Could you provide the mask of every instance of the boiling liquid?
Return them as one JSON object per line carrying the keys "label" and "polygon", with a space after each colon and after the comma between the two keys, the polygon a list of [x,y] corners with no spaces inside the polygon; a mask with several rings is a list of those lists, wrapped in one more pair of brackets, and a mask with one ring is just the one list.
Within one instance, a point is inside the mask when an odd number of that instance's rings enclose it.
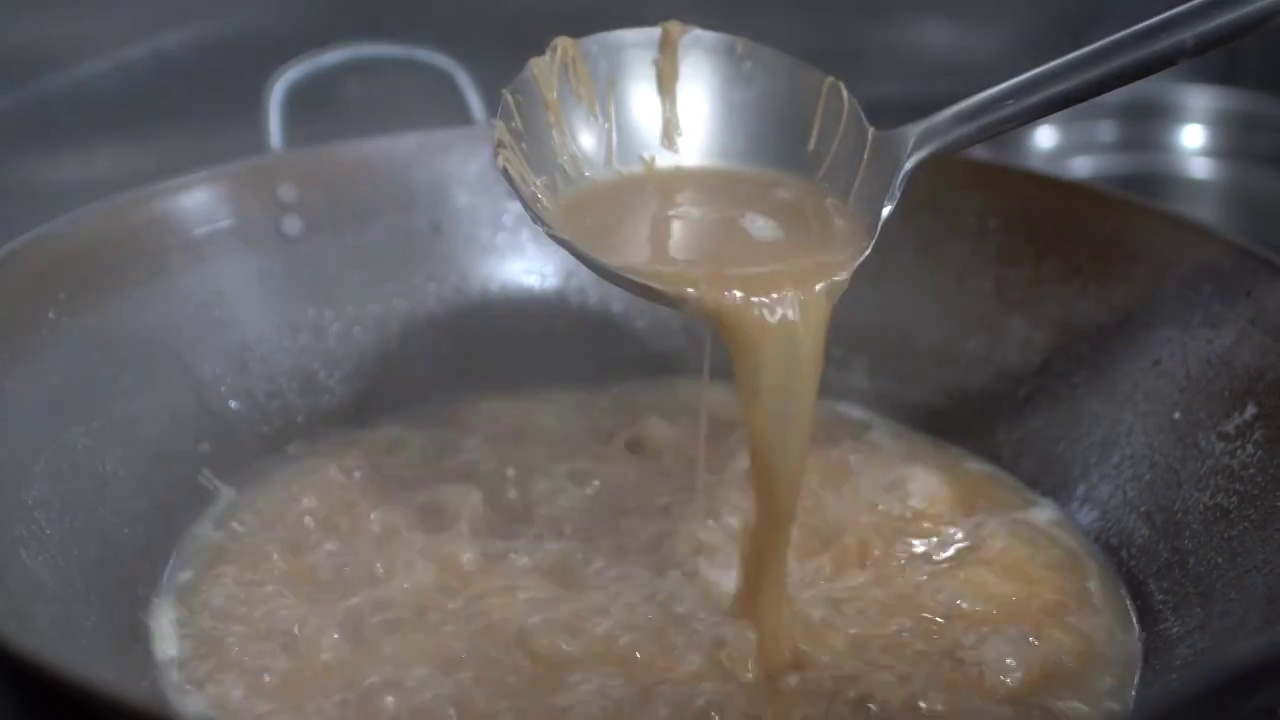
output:
{"label": "boiling liquid", "polygon": [[[776,718],[1085,718],[1121,716],[1130,702],[1140,656],[1137,632],[1123,590],[1058,510],[995,468],[948,446],[849,407],[820,403],[789,552],[787,620],[796,670],[765,679],[756,660],[756,627],[723,611],[740,582],[740,547],[754,510],[747,437],[732,388],[713,384],[700,420],[701,383],[674,379],[589,390],[482,399],[431,409],[414,419],[301,447],[259,471],[253,489],[220,504],[194,527],[176,554],[155,602],[152,631],[166,689],[185,712],[229,718],[689,719]],[[700,450],[698,426],[706,421],[706,447]],[[692,481],[702,451],[703,483]]]}

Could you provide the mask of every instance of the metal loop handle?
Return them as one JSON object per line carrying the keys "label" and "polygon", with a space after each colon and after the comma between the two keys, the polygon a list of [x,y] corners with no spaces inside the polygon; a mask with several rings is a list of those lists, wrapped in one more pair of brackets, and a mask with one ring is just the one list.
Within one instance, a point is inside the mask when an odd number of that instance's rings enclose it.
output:
{"label": "metal loop handle", "polygon": [[285,128],[289,96],[297,84],[310,79],[316,75],[354,62],[371,61],[405,61],[427,66],[449,75],[463,99],[473,122],[479,124],[487,122],[490,116],[477,81],[463,64],[443,52],[424,46],[385,42],[350,42],[330,46],[305,53],[278,68],[267,82],[264,93],[263,128],[265,146],[273,153],[287,149]]}

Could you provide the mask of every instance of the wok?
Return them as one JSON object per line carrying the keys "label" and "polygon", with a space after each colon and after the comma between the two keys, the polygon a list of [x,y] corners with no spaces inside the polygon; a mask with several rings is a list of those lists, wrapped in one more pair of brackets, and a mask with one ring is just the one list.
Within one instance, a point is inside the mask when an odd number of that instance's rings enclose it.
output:
{"label": "wok", "polygon": [[[450,395],[699,372],[705,329],[680,314],[633,298],[598,279],[534,228],[493,167],[489,128],[463,127],[353,141],[259,158],[180,179],[91,206],[29,235],[0,253],[0,490],[0,644],[46,671],[130,708],[163,712],[144,621],[149,597],[179,535],[212,498],[196,478],[205,467],[226,480],[297,438],[372,420]],[[941,160],[923,168],[834,314],[823,395],[856,401],[992,459],[1062,505],[1114,563],[1131,592],[1143,627],[1146,658],[1138,701],[1151,705],[1187,681],[1200,664],[1280,623],[1280,455],[1272,452],[1280,424],[1280,274],[1273,262],[1195,226],[1093,190],[971,161]]]}

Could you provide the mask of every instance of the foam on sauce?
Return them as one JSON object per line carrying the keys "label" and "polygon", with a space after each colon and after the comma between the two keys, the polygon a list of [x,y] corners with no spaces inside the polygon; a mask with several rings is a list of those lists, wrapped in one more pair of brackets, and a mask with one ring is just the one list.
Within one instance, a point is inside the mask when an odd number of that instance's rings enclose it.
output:
{"label": "foam on sauce", "polygon": [[[739,583],[741,542],[753,510],[747,439],[732,388],[713,384],[702,420],[700,381],[669,379],[588,390],[478,399],[429,409],[413,419],[300,447],[248,478],[254,489],[218,504],[183,541],[155,602],[152,620],[166,690],[187,714],[237,718],[868,718],[1033,718],[1120,717],[1130,702],[1139,659],[1137,632],[1123,590],[1057,508],[982,461],[864,412],[821,403],[790,550],[787,612],[797,669],[766,681],[755,658],[756,628],[724,611]],[[702,480],[694,482],[700,421],[707,425]]]}

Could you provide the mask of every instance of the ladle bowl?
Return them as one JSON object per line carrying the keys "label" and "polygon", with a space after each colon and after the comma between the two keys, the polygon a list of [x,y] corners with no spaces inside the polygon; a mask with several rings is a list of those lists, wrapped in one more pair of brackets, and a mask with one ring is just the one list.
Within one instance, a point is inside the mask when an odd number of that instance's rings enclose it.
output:
{"label": "ladle bowl", "polygon": [[[662,292],[596,260],[557,230],[551,211],[560,198],[592,182],[614,174],[670,167],[711,167],[771,170],[817,180],[837,198],[851,195],[872,130],[858,105],[841,84],[809,65],[772,48],[730,35],[690,27],[680,39],[676,53],[678,75],[673,94],[679,130],[673,147],[663,144],[663,100],[658,88],[655,67],[662,27],[619,29],[582,38],[577,44],[588,71],[598,110],[576,97],[567,73],[556,77],[556,98],[544,97],[535,72],[527,67],[503,94],[498,116],[498,136],[514,143],[514,148],[499,147],[499,166],[534,220],[549,235],[595,271],[627,289],[659,302],[671,302]],[[523,168],[509,168],[511,151]]]}
{"label": "ladle bowl", "polygon": [[[552,210],[563,195],[611,175],[665,167],[706,167],[768,170],[814,180],[832,195],[848,202],[862,223],[868,251],[896,204],[912,170],[928,157],[965,148],[1141,78],[1224,43],[1280,13],[1280,0],[1192,0],[1155,18],[966,99],[914,123],[887,131],[871,127],[860,105],[839,80],[796,58],[748,39],[674,23],[598,33],[575,41],[557,40],[543,57],[534,58],[502,93],[494,151],[501,171],[533,219],[548,235],[603,278],[641,296],[667,305],[677,300],[589,254],[557,229]],[[659,57],[675,69],[674,86],[662,91],[658,75]]]}

